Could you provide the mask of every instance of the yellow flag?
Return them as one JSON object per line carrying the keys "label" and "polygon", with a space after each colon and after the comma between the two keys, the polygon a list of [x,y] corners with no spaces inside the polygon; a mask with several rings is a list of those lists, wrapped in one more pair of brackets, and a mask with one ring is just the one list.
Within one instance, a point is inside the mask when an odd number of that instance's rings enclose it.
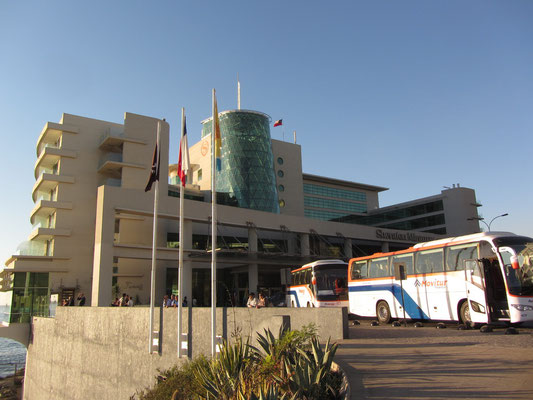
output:
{"label": "yellow flag", "polygon": [[215,148],[216,166],[218,171],[222,170],[221,169],[221,137],[219,121],[218,114],[218,109],[217,104],[216,95],[215,93],[214,101],[214,105],[213,126],[213,131],[215,135]]}

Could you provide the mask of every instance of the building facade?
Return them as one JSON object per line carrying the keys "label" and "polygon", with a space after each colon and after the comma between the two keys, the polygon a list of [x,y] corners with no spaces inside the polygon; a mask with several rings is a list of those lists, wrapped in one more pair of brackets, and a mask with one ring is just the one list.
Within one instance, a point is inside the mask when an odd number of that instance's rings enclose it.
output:
{"label": "building facade", "polygon": [[[184,247],[184,295],[199,306],[210,306],[211,219],[211,119],[203,121],[202,139],[190,148],[191,170],[187,178],[184,215],[179,215],[179,190],[175,165],[168,165],[169,125],[163,120],[126,113],[123,125],[65,114],[58,123],[47,122],[37,141],[36,181],[32,193],[35,206],[31,213],[33,229],[28,239],[6,262],[0,277],[1,289],[10,295],[4,322],[25,322],[33,315],[48,315],[51,298],[60,302],[83,292],[92,306],[108,306],[123,293],[131,294],[136,304],[149,304],[154,195],[144,191],[150,171],[158,123],[161,131],[161,171],[169,171],[168,178],[161,175],[159,183],[160,202],[157,238],[156,305],[163,295],[177,292],[178,246]],[[286,271],[318,258],[349,258],[374,252],[407,248],[415,243],[434,239],[445,233],[451,235],[478,232],[479,226],[468,218],[477,217],[475,194],[471,189],[455,187],[438,195],[380,209],[378,196],[385,188],[302,173],[301,145],[270,139],[269,116],[256,111],[234,110],[220,113],[222,137],[222,168],[218,174],[217,292],[219,305],[242,305],[249,292],[261,291],[268,295],[284,289]],[[181,216],[184,220],[184,231],[181,238],[177,227]],[[420,218],[430,221],[420,225]]]}

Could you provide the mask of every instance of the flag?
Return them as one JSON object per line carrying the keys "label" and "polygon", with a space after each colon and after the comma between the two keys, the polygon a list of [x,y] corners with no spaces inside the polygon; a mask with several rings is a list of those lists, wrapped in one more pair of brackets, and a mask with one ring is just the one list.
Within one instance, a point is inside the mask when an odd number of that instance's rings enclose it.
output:
{"label": "flag", "polygon": [[160,164],[159,153],[157,143],[154,150],[151,172],[149,179],[149,180],[145,189],[145,193],[151,190],[153,183],[159,180],[159,174]]}
{"label": "flag", "polygon": [[283,125],[282,124],[282,119],[275,121],[273,126],[275,127]]}
{"label": "flag", "polygon": [[189,154],[187,138],[186,122],[184,117],[184,131],[180,143],[179,155],[178,166],[178,175],[181,181],[182,186],[185,187],[187,174],[190,167],[189,158]]}
{"label": "flag", "polygon": [[221,136],[219,122],[216,95],[214,95],[214,104],[213,127],[213,131],[215,135],[215,148],[216,166],[218,171],[222,170],[221,169]]}

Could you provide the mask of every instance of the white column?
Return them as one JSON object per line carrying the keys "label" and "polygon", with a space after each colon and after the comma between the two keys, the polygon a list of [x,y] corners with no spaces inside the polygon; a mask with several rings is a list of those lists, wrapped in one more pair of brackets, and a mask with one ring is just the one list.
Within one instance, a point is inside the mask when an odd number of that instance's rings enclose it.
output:
{"label": "white column", "polygon": [[102,307],[111,305],[112,299],[112,293],[113,259],[114,252],[113,247],[115,220],[115,213],[113,207],[105,204],[105,186],[98,187],[95,232],[95,239],[93,263],[93,275],[91,299],[91,306]]}
{"label": "white column", "polygon": [[301,255],[304,256],[309,256],[310,254],[309,234],[305,233],[301,233],[303,234],[300,234],[301,251]]}
{"label": "white column", "polygon": [[296,234],[292,234],[292,232],[288,238],[288,250],[289,254],[293,255],[296,254],[296,250],[297,246],[296,241]]}
{"label": "white column", "polygon": [[[249,291],[257,294],[258,276],[258,264],[255,263],[248,266],[248,283]],[[256,229],[252,228],[248,228],[248,253],[256,253],[258,249],[258,238]]]}
{"label": "white column", "polygon": [[256,294],[257,296],[258,275],[258,264],[250,264],[248,267],[249,290],[250,294],[252,292]]}
{"label": "white column", "polygon": [[346,238],[345,237],[344,244],[344,251],[345,257],[347,257],[349,259],[353,257],[352,248],[352,239]]}
{"label": "white column", "polygon": [[251,253],[256,253],[258,250],[258,239],[257,232],[255,228],[249,228],[248,231],[248,252]]}

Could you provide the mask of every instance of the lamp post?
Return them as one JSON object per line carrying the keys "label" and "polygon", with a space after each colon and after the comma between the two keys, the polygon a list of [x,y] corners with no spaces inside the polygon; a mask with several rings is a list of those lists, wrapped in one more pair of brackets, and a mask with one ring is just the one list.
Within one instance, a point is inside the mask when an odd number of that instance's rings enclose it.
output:
{"label": "lamp post", "polygon": [[501,217],[507,216],[509,215],[508,213],[504,213],[493,218],[488,224],[485,222],[483,217],[474,217],[466,219],[468,220],[475,220],[479,221],[483,223],[487,226],[488,232],[492,231],[491,230],[491,225],[494,220]]}

